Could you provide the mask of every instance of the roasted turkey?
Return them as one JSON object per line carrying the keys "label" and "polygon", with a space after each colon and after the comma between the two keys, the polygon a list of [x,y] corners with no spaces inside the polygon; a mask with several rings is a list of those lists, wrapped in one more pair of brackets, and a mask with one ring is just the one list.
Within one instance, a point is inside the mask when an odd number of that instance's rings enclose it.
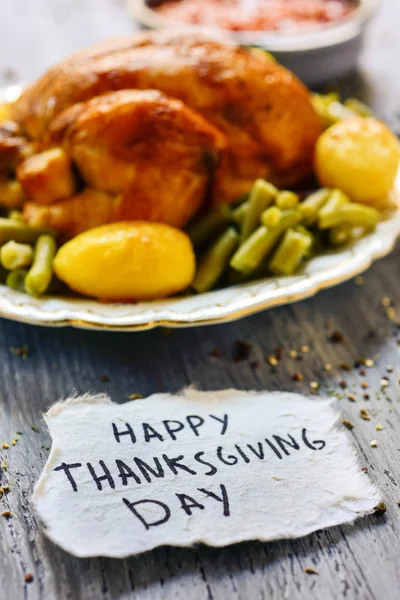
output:
{"label": "roasted turkey", "polygon": [[[256,178],[263,177],[281,186],[296,184],[311,172],[314,145],[320,132],[319,119],[313,109],[308,91],[294,75],[271,60],[263,51],[244,48],[197,34],[153,32],[110,41],[76,54],[52,69],[23,93],[11,109],[17,131],[9,134],[8,140],[17,138],[13,147],[23,146],[16,168],[16,179],[24,194],[24,215],[30,223],[53,226],[69,236],[104,222],[131,219],[161,221],[181,227],[206,203],[231,202],[248,192]],[[3,162],[0,130],[0,170]],[[9,166],[3,178],[15,173]],[[21,142],[22,134],[27,144]]]}

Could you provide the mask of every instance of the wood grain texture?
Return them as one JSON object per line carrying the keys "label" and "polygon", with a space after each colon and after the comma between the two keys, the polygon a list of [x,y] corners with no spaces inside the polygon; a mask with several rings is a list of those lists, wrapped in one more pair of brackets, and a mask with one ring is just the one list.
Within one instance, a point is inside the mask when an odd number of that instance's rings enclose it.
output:
{"label": "wood grain texture", "polygon": [[[351,282],[295,305],[279,308],[230,325],[175,331],[166,337],[161,331],[133,334],[87,332],[70,329],[42,329],[0,320],[0,444],[18,436],[20,441],[8,450],[0,449],[0,460],[7,460],[8,471],[1,474],[2,483],[10,482],[11,491],[0,503],[14,513],[11,519],[0,518],[0,591],[5,600],[83,600],[246,599],[335,600],[339,598],[367,600],[398,600],[400,581],[400,507],[400,398],[398,382],[400,375],[400,330],[387,318],[381,298],[400,300],[400,249],[368,271],[362,288]],[[311,380],[320,381],[322,393],[340,389],[339,382],[344,379],[358,401],[340,400],[343,415],[356,425],[351,434],[361,462],[381,489],[389,510],[384,517],[371,516],[353,525],[318,532],[301,540],[270,543],[247,543],[220,550],[207,548],[183,549],[163,548],[129,560],[76,560],[49,543],[39,532],[28,503],[32,488],[45,462],[50,441],[41,421],[41,414],[55,400],[75,392],[107,391],[115,401],[124,402],[131,393],[173,392],[195,382],[201,389],[212,390],[233,386],[242,389],[278,389],[307,391]],[[0,73],[3,81],[34,78],[47,66],[77,48],[110,35],[128,32],[131,28],[121,3],[102,0],[14,0],[0,3]],[[359,88],[380,114],[397,127],[400,105],[400,73],[393,68],[394,59],[400,55],[400,41],[397,30],[400,14],[398,0],[386,0],[372,30],[359,72],[346,83],[346,89]],[[264,358],[280,346],[285,351],[298,348],[304,343],[312,348],[302,361],[286,357],[275,369]],[[232,358],[233,343],[239,338],[252,343],[250,359],[236,364]],[[376,357],[374,366],[361,377],[356,369],[348,372],[339,366],[352,363],[362,356]],[[335,330],[343,332],[347,343],[332,344],[328,339]],[[30,348],[27,360],[9,350],[26,344]],[[360,420],[359,409],[367,407],[373,417],[370,422]],[[299,370],[304,374],[304,383],[295,383],[291,377]],[[388,375],[391,384],[382,393],[381,376]],[[307,575],[303,569],[309,565],[319,570],[319,575]],[[32,583],[23,582],[26,572],[35,575]],[[222,352],[218,359],[210,355],[215,346]],[[325,362],[333,365],[332,372],[323,371]],[[369,441],[376,438],[379,447],[371,449]],[[360,381],[368,381],[369,389],[361,390]],[[392,364],[395,371],[386,374],[387,365]],[[101,375],[108,375],[109,382],[101,382]],[[376,432],[377,422],[385,428]]]}

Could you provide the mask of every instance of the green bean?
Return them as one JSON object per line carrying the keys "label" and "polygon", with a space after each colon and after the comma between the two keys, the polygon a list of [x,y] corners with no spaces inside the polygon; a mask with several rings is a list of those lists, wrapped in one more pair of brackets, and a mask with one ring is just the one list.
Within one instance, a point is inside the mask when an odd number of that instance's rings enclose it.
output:
{"label": "green bean", "polygon": [[280,275],[289,275],[293,274],[309,251],[312,242],[309,237],[298,231],[292,229],[288,229],[273,256],[269,265],[269,269],[273,272]]}
{"label": "green bean", "polygon": [[361,227],[368,229],[374,229],[380,220],[380,215],[377,209],[358,203],[351,202],[349,203],[338,206],[334,212],[325,214],[324,218],[320,224],[321,229],[331,228],[339,225],[346,224]]}
{"label": "green bean", "polygon": [[267,209],[263,212],[261,216],[261,220],[264,225],[269,228],[273,228],[277,227],[280,223],[282,216],[282,211],[276,206],[272,206]]}
{"label": "green bean", "polygon": [[8,213],[8,219],[9,219],[23,223],[25,223],[25,221],[22,212],[17,210],[13,210]]}
{"label": "green bean", "polygon": [[320,229],[327,229],[339,224],[337,221],[337,213],[340,207],[345,204],[350,204],[350,200],[341,190],[335,189],[331,191],[327,201],[318,212],[318,225]]}
{"label": "green bean", "polygon": [[241,228],[242,226],[248,210],[249,205],[247,201],[241,204],[232,211],[231,216],[232,220]]}
{"label": "green bean", "polygon": [[287,228],[297,225],[301,219],[299,211],[291,209],[283,212],[278,226],[272,229],[265,226],[264,224],[260,227],[241,245],[232,258],[230,262],[230,266],[237,271],[249,275],[257,269],[268,254],[274,247]]}
{"label": "green bean", "polygon": [[273,185],[262,179],[258,179],[254,184],[250,193],[248,204],[248,209],[241,228],[241,240],[245,241],[258,226],[262,212],[271,205],[278,195],[278,190]]}
{"label": "green bean", "polygon": [[352,234],[352,228],[348,225],[339,225],[332,228],[329,232],[329,240],[331,244],[335,246],[339,246],[344,244],[350,241]]}
{"label": "green bean", "polygon": [[330,94],[324,95],[314,94],[312,98],[312,102],[315,110],[321,119],[323,124],[326,128],[344,119],[347,119],[355,116],[354,112],[340,103],[338,94]]}
{"label": "green bean", "polygon": [[313,253],[315,248],[317,244],[317,241],[315,235],[305,227],[302,225],[297,225],[294,230],[299,233],[300,233],[305,237],[309,238],[310,244],[308,250],[305,256],[305,258],[310,258]]}
{"label": "green bean", "polygon": [[0,252],[0,262],[5,269],[12,270],[22,268],[30,267],[33,259],[33,249],[30,245],[18,243],[13,241],[10,241],[1,247]]}
{"label": "green bean", "polygon": [[234,228],[229,227],[202,258],[199,264],[192,288],[199,293],[206,292],[214,287],[228,266],[231,257],[235,251],[239,243],[239,235]]}
{"label": "green bean", "polygon": [[39,236],[45,233],[52,233],[51,230],[31,227],[18,221],[5,218],[0,218],[0,246],[11,240],[22,243],[33,243],[37,240]]}
{"label": "green bean", "polygon": [[6,285],[12,289],[19,291],[25,291],[25,282],[27,274],[27,271],[23,269],[17,269],[8,273],[6,280]]}
{"label": "green bean", "polygon": [[[281,215],[279,225],[271,229],[273,233],[278,232],[280,235],[284,233],[287,228],[298,225],[302,221],[302,217],[301,212],[297,209],[289,209],[284,211],[281,211]],[[267,227],[268,216],[263,212],[261,219],[261,224]]]}
{"label": "green bean", "polygon": [[373,117],[374,115],[373,111],[367,105],[356,98],[349,98],[344,102],[344,106],[352,111],[357,115],[361,117]]}
{"label": "green bean", "polygon": [[312,225],[317,221],[318,217],[318,212],[323,206],[328,199],[331,192],[328,188],[323,188],[311,194],[303,201],[299,204],[299,208],[302,214],[303,218],[303,222],[307,225]]}
{"label": "green bean", "polygon": [[207,213],[190,227],[187,232],[195,248],[200,248],[212,237],[218,233],[225,225],[229,223],[231,216],[230,208],[226,205],[221,205]]}
{"label": "green bean", "polygon": [[52,266],[54,257],[56,253],[56,242],[52,236],[45,234],[39,237],[36,243],[35,248],[33,264],[26,277],[25,286],[27,293],[33,296],[40,296],[46,292],[50,284],[52,278],[53,272]]}
{"label": "green bean", "polygon": [[281,210],[285,210],[293,208],[296,208],[299,203],[299,197],[296,193],[289,191],[281,191],[275,201],[276,206]]}

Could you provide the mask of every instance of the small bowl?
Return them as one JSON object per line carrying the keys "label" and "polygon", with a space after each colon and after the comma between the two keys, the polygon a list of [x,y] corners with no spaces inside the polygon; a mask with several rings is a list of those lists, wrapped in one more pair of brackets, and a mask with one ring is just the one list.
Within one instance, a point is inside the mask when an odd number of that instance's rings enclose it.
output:
{"label": "small bowl", "polygon": [[246,31],[235,32],[219,29],[202,28],[201,26],[177,22],[165,17],[149,7],[146,0],[128,0],[128,5],[131,13],[135,20],[145,28],[158,29],[177,29],[197,30],[202,29],[220,36],[228,37],[243,45],[259,46],[271,52],[279,62],[295,73],[307,84],[311,86],[319,85],[327,81],[343,76],[353,70],[357,63],[362,48],[364,35],[368,22],[376,11],[380,0],[359,0],[359,4],[348,18],[336,24],[325,25],[312,30],[297,33]]}

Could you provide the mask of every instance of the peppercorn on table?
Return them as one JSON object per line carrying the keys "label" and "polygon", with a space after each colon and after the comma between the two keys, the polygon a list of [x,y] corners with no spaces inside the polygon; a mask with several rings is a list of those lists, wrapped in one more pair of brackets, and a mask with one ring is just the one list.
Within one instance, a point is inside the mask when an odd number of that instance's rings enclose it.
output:
{"label": "peppercorn on table", "polygon": [[[134,334],[39,328],[1,320],[0,372],[2,384],[0,394],[0,588],[6,600],[101,599],[260,599],[288,598],[292,600],[352,598],[397,600],[400,583],[399,537],[400,533],[400,392],[400,249],[373,266],[363,277],[321,293],[310,300],[269,311],[228,325],[184,330],[158,330]],[[89,391],[106,392],[117,402],[158,392],[174,392],[194,382],[201,389],[280,389],[339,397],[344,426],[348,428],[362,466],[379,486],[388,509],[351,525],[321,531],[300,540],[269,543],[246,543],[223,549],[185,549],[163,548],[127,560],[75,559],[54,546],[40,533],[29,503],[32,488],[48,456],[50,440],[40,416],[58,398]],[[76,49],[109,36],[129,33],[133,28],[120,0],[47,1],[43,0],[15,0],[0,7],[0,85],[36,78],[43,69]],[[359,72],[341,84],[341,92],[367,101],[378,115],[400,133],[400,75],[392,59],[400,53],[397,25],[400,15],[398,0],[384,0],[381,12],[371,29]],[[232,229],[221,250],[236,246],[238,233]],[[277,215],[269,208],[263,217],[269,224]],[[290,242],[305,248],[302,234]],[[200,290],[209,283],[198,274],[198,286]],[[283,208],[290,212],[290,198],[286,199]],[[234,218],[244,219],[239,206]]]}

